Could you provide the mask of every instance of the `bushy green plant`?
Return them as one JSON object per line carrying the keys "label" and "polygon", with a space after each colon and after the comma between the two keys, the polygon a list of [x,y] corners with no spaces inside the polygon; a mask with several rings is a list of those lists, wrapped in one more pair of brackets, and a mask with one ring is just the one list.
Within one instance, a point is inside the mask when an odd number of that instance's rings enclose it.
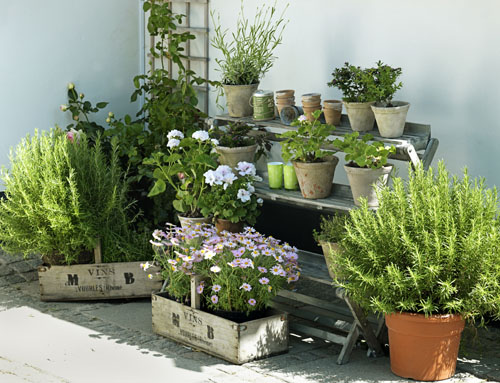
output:
{"label": "bushy green plant", "polygon": [[255,17],[252,24],[245,18],[242,0],[241,9],[237,22],[236,31],[228,35],[228,30],[222,30],[219,14],[216,20],[213,10],[211,14],[214,27],[214,35],[211,41],[212,46],[222,52],[223,59],[215,59],[222,74],[222,84],[229,85],[245,85],[256,84],[272,66],[275,59],[273,52],[282,41],[282,36],[286,23],[283,17],[286,7],[281,15],[277,15],[276,6],[263,6],[257,9]]}
{"label": "bushy green plant", "polygon": [[496,189],[486,189],[484,179],[471,180],[466,169],[462,178],[450,175],[441,161],[436,171],[430,168],[426,173],[420,165],[415,171],[410,169],[408,182],[396,177],[393,181],[393,188],[384,187],[378,192],[379,208],[373,212],[364,201],[359,209],[351,211],[351,222],[347,224],[347,233],[342,242],[343,252],[335,255],[349,282],[338,281],[347,291],[352,298],[367,309],[382,313],[405,312],[422,313],[426,315],[454,313],[460,314],[466,319],[482,318],[485,313],[500,319],[500,227],[498,217],[498,199]]}
{"label": "bushy green plant", "polygon": [[343,141],[339,139],[335,139],[334,146],[345,153],[345,159],[349,166],[365,168],[378,169],[387,164],[387,161],[390,154],[394,154],[396,150],[394,146],[385,146],[383,142],[375,141],[368,143],[374,137],[370,134],[366,134],[359,139],[359,132],[354,132],[343,136]]}
{"label": "bushy green plant", "polygon": [[54,260],[60,259],[67,264],[75,263],[79,255],[86,252],[91,253],[99,238],[102,244],[103,260],[107,262],[143,259],[148,255],[146,240],[141,247],[141,239],[129,229],[129,222],[134,218],[128,215],[130,206],[126,198],[127,185],[124,179],[124,174],[118,164],[116,143],[113,141],[109,162],[102,151],[100,137],[96,136],[94,145],[90,145],[84,133],[66,135],[54,130],[25,137],[11,155],[11,168],[2,170],[2,180],[5,186],[5,196],[0,203],[0,241],[2,248],[9,252],[27,255],[35,253]]}
{"label": "bushy green plant", "polygon": [[334,151],[321,149],[330,141],[329,137],[335,129],[333,125],[322,124],[319,120],[322,110],[313,111],[314,122],[308,121],[304,114],[290,124],[298,129],[296,130],[290,130],[278,136],[285,139],[281,142],[282,154],[283,161],[318,162],[323,161],[324,157],[334,154]]}
{"label": "bushy green plant", "polygon": [[313,236],[315,241],[319,243],[322,242],[329,242],[336,243],[340,242],[343,238],[345,234],[346,230],[345,226],[346,222],[349,218],[349,215],[347,214],[336,213],[331,216],[322,216],[320,223],[320,231],[313,230]]}
{"label": "bushy green plant", "polygon": [[372,102],[377,100],[377,90],[374,75],[374,69],[372,68],[362,69],[361,67],[352,65],[346,62],[343,67],[336,68],[332,74],[333,78],[327,85],[331,87],[337,87],[343,94],[343,100],[347,102]]}
{"label": "bushy green plant", "polygon": [[375,82],[375,88],[376,100],[382,103],[389,108],[393,106],[391,102],[396,91],[402,87],[402,82],[396,83],[397,79],[402,73],[402,68],[393,68],[388,65],[383,64],[382,60],[377,62],[377,67],[373,69],[373,74]]}

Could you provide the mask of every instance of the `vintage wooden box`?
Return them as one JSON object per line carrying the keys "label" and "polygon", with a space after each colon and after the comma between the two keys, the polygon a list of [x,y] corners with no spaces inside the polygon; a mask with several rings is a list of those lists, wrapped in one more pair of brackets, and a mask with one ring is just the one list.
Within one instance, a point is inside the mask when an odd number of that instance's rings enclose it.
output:
{"label": "vintage wooden box", "polygon": [[[288,341],[289,331],[287,314],[279,311],[272,311],[270,316],[263,318],[241,323],[234,322],[199,309],[182,304],[168,298],[167,293],[154,293],[152,297],[152,314],[153,332],[201,350],[207,353],[236,364],[240,364],[273,355],[288,352]],[[193,305],[199,307],[199,301],[192,299]]]}

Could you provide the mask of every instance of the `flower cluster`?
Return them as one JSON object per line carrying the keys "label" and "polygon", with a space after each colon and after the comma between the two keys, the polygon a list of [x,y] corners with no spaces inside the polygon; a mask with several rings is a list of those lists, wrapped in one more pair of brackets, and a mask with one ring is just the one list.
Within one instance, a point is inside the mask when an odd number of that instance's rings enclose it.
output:
{"label": "flower cluster", "polygon": [[254,224],[259,213],[258,207],[263,203],[262,199],[256,197],[253,183],[256,181],[263,181],[261,177],[257,176],[255,166],[251,163],[240,161],[235,170],[237,174],[227,165],[220,165],[216,170],[209,170],[204,173],[205,181],[211,188],[211,193],[208,193],[204,199],[202,211],[204,215],[213,214],[215,218],[220,218],[229,220],[232,222],[238,222],[245,221],[250,224]]}
{"label": "flower cluster", "polygon": [[231,311],[249,312],[266,308],[282,286],[299,280],[300,271],[298,260],[297,249],[272,237],[266,237],[247,226],[243,232],[237,234],[224,231],[218,234],[215,228],[210,225],[195,224],[186,228],[172,226],[166,231],[157,230],[153,234],[154,240],[151,241],[155,250],[155,260],[161,264],[165,278],[169,281],[166,291],[180,299],[189,295],[190,275],[200,275],[203,281],[196,288],[197,293],[203,296],[203,300],[209,308]]}

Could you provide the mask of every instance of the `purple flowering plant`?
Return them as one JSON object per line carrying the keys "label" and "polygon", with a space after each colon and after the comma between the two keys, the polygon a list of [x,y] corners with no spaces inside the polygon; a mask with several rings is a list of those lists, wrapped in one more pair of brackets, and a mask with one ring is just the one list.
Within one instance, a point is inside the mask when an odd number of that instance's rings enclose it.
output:
{"label": "purple flowering plant", "polygon": [[255,224],[257,216],[260,214],[259,207],[262,205],[263,201],[255,195],[254,181],[262,181],[261,177],[256,175],[256,167],[251,163],[243,161],[238,163],[236,170],[226,165],[220,165],[216,170],[209,170],[204,173],[205,183],[211,187],[203,200],[202,214],[206,216],[213,214],[214,217],[229,220],[234,223],[244,221],[251,225]]}
{"label": "purple flowering plant", "polygon": [[202,281],[196,288],[197,293],[201,295],[206,307],[212,309],[250,313],[255,310],[262,310],[268,307],[272,299],[282,287],[299,279],[300,271],[298,260],[297,249],[270,236],[266,237],[247,226],[242,233],[217,232],[213,225],[195,224],[185,228],[168,225],[166,231],[156,230],[153,234],[154,240],[151,241],[155,250],[154,260],[161,265],[163,277],[168,281],[166,291],[178,299],[185,302],[190,293],[190,275],[198,275],[202,276]]}

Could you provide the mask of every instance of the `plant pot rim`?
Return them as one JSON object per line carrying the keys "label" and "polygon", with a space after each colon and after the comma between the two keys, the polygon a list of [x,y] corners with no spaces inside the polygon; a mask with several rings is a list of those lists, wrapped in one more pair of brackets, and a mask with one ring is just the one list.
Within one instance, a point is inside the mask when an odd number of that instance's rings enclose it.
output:
{"label": "plant pot rim", "polygon": [[238,85],[232,84],[222,84],[223,87],[252,87],[257,86],[261,83],[259,82],[251,84],[242,84]]}
{"label": "plant pot rim", "polygon": [[420,313],[400,312],[394,312],[392,313],[385,314],[385,318],[390,320],[391,318],[395,318],[399,317],[406,321],[419,322],[425,321],[432,322],[458,322],[464,320],[462,314],[432,314],[426,317],[425,314]]}
{"label": "plant pot rim", "polygon": [[300,165],[313,166],[317,166],[322,165],[326,163],[337,163],[339,162],[339,158],[337,156],[333,155],[332,156],[324,157],[327,160],[321,160],[321,162],[306,162],[294,160],[290,162],[295,165],[296,164]]}
{"label": "plant pot rim", "polygon": [[344,164],[344,168],[347,172],[348,169],[353,172],[357,172],[355,171],[361,172],[378,171],[382,170],[386,170],[386,171],[393,168],[395,166],[391,163],[387,163],[387,164],[381,167],[376,169],[368,168],[364,168],[355,166],[351,166],[347,164]]}
{"label": "plant pot rim", "polygon": [[373,110],[380,111],[390,110],[391,111],[397,111],[407,109],[411,106],[409,102],[401,101],[392,101],[393,106],[387,106],[380,102],[376,102],[375,104],[371,106]]}
{"label": "plant pot rim", "polygon": [[335,104],[342,103],[342,101],[340,100],[333,99],[329,99],[327,100],[323,100],[323,103],[326,104]]}
{"label": "plant pot rim", "polygon": [[348,105],[353,107],[360,106],[358,107],[369,105],[373,105],[377,102],[376,101],[358,102],[353,102],[342,100],[342,102],[344,105]]}
{"label": "plant pot rim", "polygon": [[253,144],[251,145],[250,145],[235,147],[217,146],[216,147],[217,150],[220,149],[224,151],[234,152],[243,151],[250,151],[254,148],[257,148],[258,145],[257,144]]}

